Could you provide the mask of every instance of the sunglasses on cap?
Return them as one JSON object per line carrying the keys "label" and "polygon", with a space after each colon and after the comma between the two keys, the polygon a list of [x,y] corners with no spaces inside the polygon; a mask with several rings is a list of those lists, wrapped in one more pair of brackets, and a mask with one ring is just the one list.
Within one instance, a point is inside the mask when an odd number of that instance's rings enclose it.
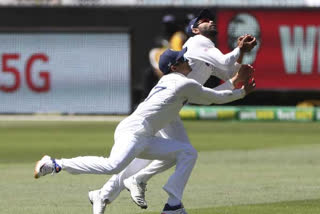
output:
{"label": "sunglasses on cap", "polygon": [[208,23],[213,20],[209,19],[210,18],[203,18],[199,20],[194,24],[193,28],[194,27],[198,27],[200,24],[204,23]]}
{"label": "sunglasses on cap", "polygon": [[182,57],[174,64],[172,65],[177,66],[185,62],[188,62],[188,59],[183,56],[184,57]]}

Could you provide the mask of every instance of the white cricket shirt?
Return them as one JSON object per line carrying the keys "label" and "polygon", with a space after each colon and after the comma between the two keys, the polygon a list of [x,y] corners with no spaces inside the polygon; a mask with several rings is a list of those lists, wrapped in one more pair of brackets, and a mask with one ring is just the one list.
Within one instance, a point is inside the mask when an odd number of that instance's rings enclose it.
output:
{"label": "white cricket shirt", "polygon": [[214,43],[206,37],[201,35],[195,35],[187,40],[185,44],[184,43],[184,48],[187,47],[187,52],[183,55],[189,60],[189,64],[193,71],[189,73],[188,78],[191,78],[197,81],[203,85],[209,78],[212,75],[216,76],[221,79],[226,81],[227,80],[234,76],[236,72],[240,69],[241,65],[236,62],[240,54],[240,50],[238,47],[228,54],[224,54],[216,48]]}
{"label": "white cricket shirt", "polygon": [[151,91],[148,96],[126,120],[128,122],[133,120],[137,121],[142,120],[138,123],[143,125],[147,133],[143,134],[153,135],[168,124],[176,119],[181,109],[186,102],[189,101],[193,103],[207,105],[213,103],[221,104],[233,101],[244,97],[245,93],[244,89],[228,90],[221,90],[219,91],[204,87],[196,81],[188,78],[182,74],[178,73],[170,73],[170,74],[163,76],[155,87]]}

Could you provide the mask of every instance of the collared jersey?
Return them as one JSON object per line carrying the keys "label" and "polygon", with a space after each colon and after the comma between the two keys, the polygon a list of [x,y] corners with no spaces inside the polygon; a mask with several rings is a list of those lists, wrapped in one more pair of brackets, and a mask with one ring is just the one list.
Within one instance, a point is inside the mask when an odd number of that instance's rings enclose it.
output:
{"label": "collared jersey", "polygon": [[186,102],[189,101],[193,103],[207,105],[213,103],[221,104],[233,101],[244,97],[246,92],[242,89],[230,90],[221,90],[219,91],[204,87],[196,81],[185,76],[179,73],[170,73],[170,74],[163,76],[155,87],[150,91],[149,95],[128,118],[127,122],[133,120],[137,121],[141,120],[139,124],[143,124],[146,133],[143,134],[153,135],[168,124],[176,119],[181,109]]}
{"label": "collared jersey", "polygon": [[187,51],[184,56],[189,60],[189,64],[193,71],[189,73],[188,78],[191,78],[197,81],[203,85],[209,78],[212,75],[216,76],[221,79],[226,81],[227,80],[234,76],[234,75],[239,69],[241,65],[236,62],[240,54],[240,50],[238,47],[228,54],[224,54],[216,48],[214,43],[206,37],[201,35],[197,35],[188,39],[184,45],[184,48],[187,47]]}

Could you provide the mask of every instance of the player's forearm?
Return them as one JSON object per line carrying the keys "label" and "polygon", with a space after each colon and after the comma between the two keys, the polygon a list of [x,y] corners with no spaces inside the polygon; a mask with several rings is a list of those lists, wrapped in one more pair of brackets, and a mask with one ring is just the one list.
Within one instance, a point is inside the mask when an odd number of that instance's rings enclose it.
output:
{"label": "player's forearm", "polygon": [[232,79],[230,79],[228,80],[222,84],[212,89],[217,91],[228,90],[233,90],[234,88],[233,82]]}
{"label": "player's forearm", "polygon": [[236,62],[236,63],[227,67],[229,69],[227,70],[222,70],[217,68],[213,70],[212,76],[213,75],[225,81],[226,81],[231,78],[234,77],[241,67],[241,64],[240,64]]}
{"label": "player's forearm", "polygon": [[245,96],[245,92],[244,89],[229,90],[219,91],[219,93],[218,93],[215,91],[214,93],[213,90],[209,89],[211,90],[206,93],[207,99],[211,101],[211,103],[220,104],[228,103],[236,100],[241,99]]}
{"label": "player's forearm", "polygon": [[212,65],[219,70],[228,71],[234,66],[240,54],[240,49],[238,48],[236,48],[231,52],[227,54],[224,54],[220,52],[217,48],[209,48],[208,51],[200,55],[193,57],[196,59],[203,61]]}
{"label": "player's forearm", "polygon": [[242,51],[240,51],[240,54],[238,58],[237,63],[242,64],[243,59],[244,55],[244,52]]}
{"label": "player's forearm", "polygon": [[222,70],[225,66],[230,67],[228,66],[233,66],[237,61],[240,55],[240,49],[238,47],[233,50],[233,51],[223,55],[224,54],[216,56],[218,63],[219,61],[218,68],[220,65]]}
{"label": "player's forearm", "polygon": [[244,89],[229,90],[225,90],[219,91],[211,89],[204,87],[202,87],[202,89],[201,93],[198,94],[198,97],[193,100],[192,101],[197,104],[202,104],[206,105],[214,103],[217,104],[222,104],[234,101],[242,98],[245,96],[245,92]]}

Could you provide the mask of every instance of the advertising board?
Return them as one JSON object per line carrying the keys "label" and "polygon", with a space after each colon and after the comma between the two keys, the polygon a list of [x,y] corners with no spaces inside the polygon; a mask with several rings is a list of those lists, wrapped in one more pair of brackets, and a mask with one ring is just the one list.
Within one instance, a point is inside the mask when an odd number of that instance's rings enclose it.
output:
{"label": "advertising board", "polygon": [[0,113],[36,113],[101,114],[128,114],[131,110],[130,36],[128,33],[88,32],[13,32],[11,33],[0,33],[0,103]]}
{"label": "advertising board", "polygon": [[257,89],[278,90],[320,90],[320,25],[318,21],[320,18],[319,12],[315,10],[309,10],[303,11],[299,10],[261,10],[257,9],[245,10],[220,9],[217,13],[218,41],[218,47],[222,52],[226,53],[233,49],[237,44],[237,37],[246,33],[254,35],[258,39],[258,44],[250,53],[245,55],[243,63],[253,64],[256,69],[255,75],[257,83]]}

